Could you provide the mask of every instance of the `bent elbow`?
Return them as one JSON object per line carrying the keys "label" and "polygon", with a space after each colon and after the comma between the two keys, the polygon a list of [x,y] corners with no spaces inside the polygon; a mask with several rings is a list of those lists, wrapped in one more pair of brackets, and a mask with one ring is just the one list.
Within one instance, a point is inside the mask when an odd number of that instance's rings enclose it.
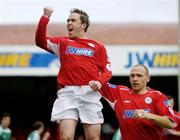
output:
{"label": "bent elbow", "polygon": [[43,48],[43,44],[44,45],[42,41],[36,36],[35,39],[35,45],[41,48]]}
{"label": "bent elbow", "polygon": [[39,47],[41,47],[41,43],[36,40],[35,41],[35,45]]}
{"label": "bent elbow", "polygon": [[169,121],[166,128],[171,129],[173,129],[175,126],[175,124],[173,120],[169,119]]}
{"label": "bent elbow", "polygon": [[169,129],[171,129],[175,128],[176,124],[175,126],[175,123],[171,122],[170,126],[169,124]]}

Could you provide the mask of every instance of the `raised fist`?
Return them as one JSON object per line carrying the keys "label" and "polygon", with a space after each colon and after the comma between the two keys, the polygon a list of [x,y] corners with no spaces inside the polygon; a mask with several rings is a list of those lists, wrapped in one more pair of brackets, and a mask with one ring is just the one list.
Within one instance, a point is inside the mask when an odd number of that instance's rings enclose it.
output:
{"label": "raised fist", "polygon": [[48,17],[49,18],[50,18],[53,12],[53,9],[50,7],[44,7],[44,15]]}

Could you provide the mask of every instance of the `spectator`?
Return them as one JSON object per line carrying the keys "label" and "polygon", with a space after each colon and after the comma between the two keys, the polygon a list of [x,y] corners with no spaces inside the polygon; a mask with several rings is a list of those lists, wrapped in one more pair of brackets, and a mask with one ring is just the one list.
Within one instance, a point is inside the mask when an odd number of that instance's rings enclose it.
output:
{"label": "spectator", "polygon": [[0,131],[0,140],[11,140],[11,131],[9,127],[11,122],[11,117],[9,113],[3,113],[1,120]]}
{"label": "spectator", "polygon": [[[28,140],[41,140],[41,136],[44,131],[44,123],[40,121],[37,121],[33,123],[33,129],[31,133],[29,135],[27,139]],[[49,136],[49,133],[45,135],[44,136],[42,140],[48,140]]]}

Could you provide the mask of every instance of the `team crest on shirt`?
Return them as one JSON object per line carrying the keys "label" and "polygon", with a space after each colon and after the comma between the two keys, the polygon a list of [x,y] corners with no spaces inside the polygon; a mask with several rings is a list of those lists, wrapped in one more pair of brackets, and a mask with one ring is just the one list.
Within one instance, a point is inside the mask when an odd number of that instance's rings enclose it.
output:
{"label": "team crest on shirt", "polygon": [[151,104],[152,102],[152,98],[150,97],[146,97],[145,100],[146,105],[147,104]]}

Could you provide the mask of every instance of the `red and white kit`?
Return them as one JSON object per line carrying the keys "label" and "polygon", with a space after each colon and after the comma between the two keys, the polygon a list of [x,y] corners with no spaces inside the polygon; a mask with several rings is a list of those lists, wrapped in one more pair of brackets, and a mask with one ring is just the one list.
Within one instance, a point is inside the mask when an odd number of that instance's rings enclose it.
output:
{"label": "red and white kit", "polygon": [[57,55],[59,58],[61,65],[60,72],[59,70],[58,77],[58,84],[62,86],[71,85],[75,85],[79,86],[84,85],[88,85],[89,81],[92,80],[97,80],[101,82],[103,84],[108,81],[111,77],[111,70],[106,51],[103,45],[92,40],[88,39],[83,39],[79,38],[71,39],[67,37],[60,37],[54,38],[46,37],[46,30],[49,19],[47,17],[43,16],[42,16],[38,25],[38,27],[36,33],[36,45],[44,49]]}
{"label": "red and white kit", "polygon": [[[38,27],[36,31],[36,45],[52,53],[58,55],[61,67],[60,68],[57,79],[58,86],[65,88],[66,89],[59,90],[58,95],[59,98],[55,101],[53,108],[51,120],[55,121],[67,118],[74,119],[78,120],[78,116],[84,123],[103,123],[103,118],[101,112],[102,106],[99,100],[99,95],[94,99],[98,92],[94,92],[91,88],[87,88],[87,86],[91,80],[97,80],[103,84],[107,82],[111,77],[112,73],[111,70],[111,66],[107,56],[106,48],[101,44],[95,41],[89,39],[77,38],[72,39],[68,37],[58,37],[52,38],[46,36],[46,31],[49,20],[46,16],[42,16],[39,22]],[[99,104],[93,110],[95,114],[91,119],[84,119],[85,115],[88,117],[91,116],[89,113],[93,114],[92,109],[88,113],[88,109],[85,109],[85,111],[81,111],[83,106],[88,103],[88,99],[92,104],[92,106],[97,103]],[[65,102],[64,98],[64,103],[58,99],[63,98],[67,95],[66,99],[72,101],[72,96],[77,102],[73,104],[73,102]],[[87,92],[88,95],[89,93],[94,94],[94,97],[91,99],[89,95],[84,96]],[[83,95],[83,101],[79,97],[79,93]],[[80,102],[81,104],[76,105]],[[94,120],[97,118],[97,121]]]}
{"label": "red and white kit", "polygon": [[162,128],[157,125],[152,121],[144,119],[138,119],[134,118],[134,111],[137,109],[142,109],[146,112],[148,112],[153,113],[158,115],[167,116],[173,120],[173,118],[171,106],[168,99],[167,99],[165,95],[158,91],[150,89],[148,89],[147,93],[141,94],[137,94],[133,93],[133,90],[128,88],[124,86],[118,86],[107,83],[101,89],[100,93],[106,98],[113,108],[116,114],[118,120],[121,133],[122,137],[123,140],[161,140],[162,134]]}

